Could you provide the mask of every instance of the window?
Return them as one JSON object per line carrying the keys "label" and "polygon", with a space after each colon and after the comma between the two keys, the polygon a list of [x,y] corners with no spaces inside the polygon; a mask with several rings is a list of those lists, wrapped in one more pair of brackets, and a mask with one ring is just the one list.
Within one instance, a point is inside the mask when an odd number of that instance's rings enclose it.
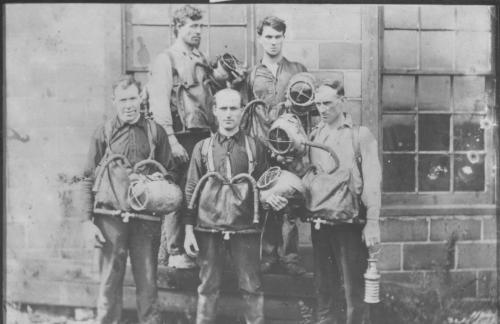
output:
{"label": "window", "polygon": [[381,81],[383,188],[385,204],[493,204],[493,183],[492,170],[494,154],[491,125],[494,103],[494,86],[491,17],[494,11],[490,6],[383,6],[383,46]]}

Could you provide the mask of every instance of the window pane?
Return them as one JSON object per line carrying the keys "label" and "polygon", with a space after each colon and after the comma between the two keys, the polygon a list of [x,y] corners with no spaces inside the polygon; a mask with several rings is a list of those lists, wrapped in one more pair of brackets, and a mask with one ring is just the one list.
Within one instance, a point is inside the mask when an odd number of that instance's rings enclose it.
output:
{"label": "window pane", "polygon": [[427,5],[425,6],[421,6],[421,25],[422,29],[451,29],[455,28],[455,6],[445,6]]}
{"label": "window pane", "polygon": [[486,6],[457,6],[457,19],[459,28],[465,30],[479,30],[486,31],[491,29],[491,15],[494,11],[494,7]]}
{"label": "window pane", "polygon": [[411,115],[383,115],[383,151],[415,151],[415,116]]}
{"label": "window pane", "polygon": [[384,8],[384,24],[386,28],[418,28],[418,6],[406,5],[385,5]]}
{"label": "window pane", "polygon": [[419,109],[426,110],[450,110],[450,98],[451,94],[450,83],[450,78],[448,77],[420,76],[418,80],[418,87],[419,99],[418,103]]}
{"label": "window pane", "polygon": [[454,191],[483,191],[485,186],[485,174],[484,155],[480,154],[471,154],[467,155],[463,154],[457,154],[454,158],[455,165],[454,184]]}
{"label": "window pane", "polygon": [[418,169],[419,175],[419,191],[449,191],[450,187],[450,177],[449,156],[445,155],[419,155],[419,165]]}
{"label": "window pane", "polygon": [[450,129],[450,115],[444,114],[430,114],[426,115],[419,115],[419,151],[449,151]]}
{"label": "window pane", "polygon": [[411,154],[383,154],[383,191],[388,192],[415,192],[415,155]]}
{"label": "window pane", "polygon": [[384,68],[417,68],[417,31],[386,31],[384,33]]}
{"label": "window pane", "polygon": [[484,99],[486,95],[485,92],[485,77],[467,76],[465,77],[454,77],[454,91],[453,91],[455,110],[458,111],[481,112],[486,112],[486,105]]}
{"label": "window pane", "polygon": [[383,76],[383,91],[382,95],[383,107],[384,109],[397,110],[413,110],[415,106],[415,80],[413,76]]}
{"label": "window pane", "polygon": [[457,59],[457,70],[464,70],[472,73],[481,71],[484,72],[489,72],[491,69],[491,33],[487,32],[458,32],[457,35],[456,51]]}
{"label": "window pane", "polygon": [[242,27],[210,27],[210,56],[215,57],[224,53],[228,52],[236,56],[237,59],[243,62],[246,62],[246,28]]}
{"label": "window pane", "polygon": [[210,24],[246,24],[246,5],[242,4],[215,4],[209,6],[210,12]]}
{"label": "window pane", "polygon": [[480,128],[480,120],[483,118],[480,116],[454,115],[454,151],[484,150],[484,130]]}
{"label": "window pane", "polygon": [[146,68],[158,54],[169,46],[170,34],[170,27],[158,26],[133,26],[130,39],[131,44],[131,48],[129,49],[129,53],[132,57],[132,61],[133,67],[139,67]]}
{"label": "window pane", "polygon": [[131,20],[133,24],[171,24],[172,22],[169,11],[170,5],[168,4],[135,4],[130,6]]}
{"label": "window pane", "polygon": [[453,50],[454,41],[453,43],[454,32],[421,32],[421,68],[424,69],[451,70],[453,67]]}

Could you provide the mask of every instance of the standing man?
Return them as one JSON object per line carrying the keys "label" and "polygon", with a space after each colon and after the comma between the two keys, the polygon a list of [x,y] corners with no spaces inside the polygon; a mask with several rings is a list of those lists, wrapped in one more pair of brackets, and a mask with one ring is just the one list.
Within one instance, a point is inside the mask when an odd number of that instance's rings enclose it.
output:
{"label": "standing man", "polygon": [[[166,130],[174,158],[184,166],[182,174],[187,172],[188,160],[195,144],[200,140],[210,136],[210,129],[215,130],[215,121],[212,111],[212,97],[204,82],[207,71],[208,63],[204,56],[198,49],[201,41],[201,33],[203,26],[201,22],[202,12],[198,9],[189,5],[185,5],[174,12],[173,22],[175,38],[173,45],[158,55],[151,68],[151,73],[148,86],[149,90],[150,109],[155,119]],[[162,239],[166,239],[167,252],[169,256],[168,265],[177,268],[192,268],[196,264],[183,252],[183,227],[181,223],[181,215],[178,213],[165,217],[162,227]],[[185,176],[181,180],[181,187],[185,186]],[[165,245],[162,240],[161,247]]]}
{"label": "standing man", "polygon": [[[113,103],[117,112],[117,116],[98,127],[92,138],[86,167],[84,175],[90,182],[94,182],[95,203],[89,206],[89,213],[94,206],[94,214],[90,213],[84,222],[87,233],[94,239],[96,247],[100,249],[100,281],[97,312],[97,323],[119,323],[122,312],[123,280],[129,254],[134,280],[136,285],[137,311],[140,323],[161,323],[157,292],[157,255],[160,236],[159,216],[147,213],[135,214],[130,219],[121,217],[129,215],[130,207],[127,201],[127,190],[130,183],[130,166],[146,159],[155,159],[172,175],[177,178],[177,170],[172,158],[168,139],[164,129],[151,120],[147,120],[140,113],[140,85],[130,76],[124,76],[113,85]],[[122,155],[119,160],[109,160],[114,156]]]}
{"label": "standing man", "polygon": [[[249,100],[260,99],[266,103],[268,111],[257,111],[258,119],[262,123],[261,128],[267,132],[278,116],[280,108],[279,104],[285,101],[287,86],[292,76],[298,73],[307,71],[303,65],[297,62],[288,61],[283,55],[282,48],[286,30],[286,23],[281,19],[274,16],[268,16],[261,21],[257,27],[258,41],[263,49],[263,57],[260,63],[252,68],[247,81],[247,95]],[[295,217],[289,211],[276,214],[271,214],[265,225],[262,246],[263,255],[261,268],[263,272],[269,272],[275,269],[280,264],[289,275],[301,275],[305,273],[305,269],[299,265],[298,250],[298,230]],[[267,138],[267,134],[250,134],[254,136]]]}
{"label": "standing man", "polygon": [[[186,230],[184,247],[187,253],[193,256],[198,256],[201,283],[198,288],[197,324],[206,324],[215,323],[217,302],[219,294],[226,249],[232,259],[238,278],[239,287],[246,305],[244,316],[247,324],[264,324],[263,307],[263,299],[260,276],[260,230],[254,223],[255,211],[253,186],[247,178],[233,183],[232,179],[243,174],[258,179],[268,166],[265,148],[260,142],[242,132],[239,127],[243,112],[241,96],[235,89],[223,89],[215,94],[215,113],[219,126],[217,133],[210,138],[201,141],[195,146],[191,159],[185,193],[190,206],[185,218]],[[277,211],[284,208],[288,201],[281,196],[271,195],[265,202]],[[198,208],[191,202],[193,196],[198,203]],[[208,175],[219,175],[207,179]]]}
{"label": "standing man", "polygon": [[[309,191],[306,195],[310,200],[306,203],[313,224],[311,228],[315,271],[315,283],[317,295],[317,317],[320,324],[339,323],[339,305],[333,301],[344,286],[347,307],[346,314],[348,324],[362,323],[365,307],[363,300],[364,292],[364,279],[363,274],[367,266],[368,248],[380,243],[379,217],[381,205],[381,169],[379,161],[377,141],[367,127],[353,125],[350,114],[343,113],[344,97],[344,88],[339,81],[326,81],[319,87],[315,97],[315,102],[322,120],[310,136],[312,141],[329,147],[337,154],[339,161],[337,170],[329,174],[327,170],[332,170],[332,160],[327,152],[316,148],[310,148],[310,162],[316,169],[310,178],[306,175],[303,179]],[[366,207],[366,215],[360,215],[361,201]]]}

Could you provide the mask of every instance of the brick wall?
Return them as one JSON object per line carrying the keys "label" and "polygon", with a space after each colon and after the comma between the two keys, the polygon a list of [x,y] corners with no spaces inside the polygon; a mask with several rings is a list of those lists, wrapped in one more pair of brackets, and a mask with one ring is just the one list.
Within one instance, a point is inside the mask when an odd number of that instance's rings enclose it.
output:
{"label": "brick wall", "polygon": [[6,6],[6,121],[8,130],[13,129],[22,136],[30,136],[26,143],[11,138],[6,141],[6,222],[7,260],[30,257],[35,258],[74,259],[91,260],[92,251],[83,239],[77,213],[71,206],[71,186],[66,180],[81,173],[89,145],[89,139],[97,124],[113,113],[111,105],[111,82],[121,72],[121,13],[119,5],[84,4],[12,4]]}
{"label": "brick wall", "polygon": [[444,279],[446,269],[450,269],[451,285],[457,290],[457,294],[466,297],[491,298],[496,297],[496,222],[494,216],[435,216],[425,217],[385,217],[382,221],[381,233],[383,242],[379,265],[380,269],[384,271],[384,279],[391,281],[410,282],[421,285],[432,284],[436,289],[435,280]]}

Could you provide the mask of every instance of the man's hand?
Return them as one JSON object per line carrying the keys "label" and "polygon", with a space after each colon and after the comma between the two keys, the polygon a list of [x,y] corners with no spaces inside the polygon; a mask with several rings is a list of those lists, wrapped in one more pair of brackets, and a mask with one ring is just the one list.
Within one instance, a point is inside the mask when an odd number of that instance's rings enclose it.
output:
{"label": "man's hand", "polygon": [[372,220],[368,219],[366,224],[363,230],[362,237],[362,238],[368,248],[369,247],[374,246],[380,243],[380,230],[379,221],[377,220]]}
{"label": "man's hand", "polygon": [[193,225],[186,225],[185,233],[184,246],[185,251],[187,255],[194,258],[198,255],[199,250],[196,238],[194,234]]}
{"label": "man's hand", "polygon": [[268,196],[265,202],[265,204],[266,204],[270,205],[273,210],[278,211],[284,208],[285,208],[288,203],[288,200],[285,198],[284,197],[273,194],[269,196]]}
{"label": "man's hand", "polygon": [[178,142],[175,136],[176,135],[169,135],[169,142],[171,146],[171,148],[172,154],[175,160],[180,163],[187,163],[189,159],[187,152],[183,146]]}
{"label": "man's hand", "polygon": [[100,229],[91,221],[89,220],[84,222],[83,223],[85,236],[87,237],[88,241],[93,241],[94,243],[94,247],[97,248],[102,248],[104,243],[106,242],[106,240]]}

